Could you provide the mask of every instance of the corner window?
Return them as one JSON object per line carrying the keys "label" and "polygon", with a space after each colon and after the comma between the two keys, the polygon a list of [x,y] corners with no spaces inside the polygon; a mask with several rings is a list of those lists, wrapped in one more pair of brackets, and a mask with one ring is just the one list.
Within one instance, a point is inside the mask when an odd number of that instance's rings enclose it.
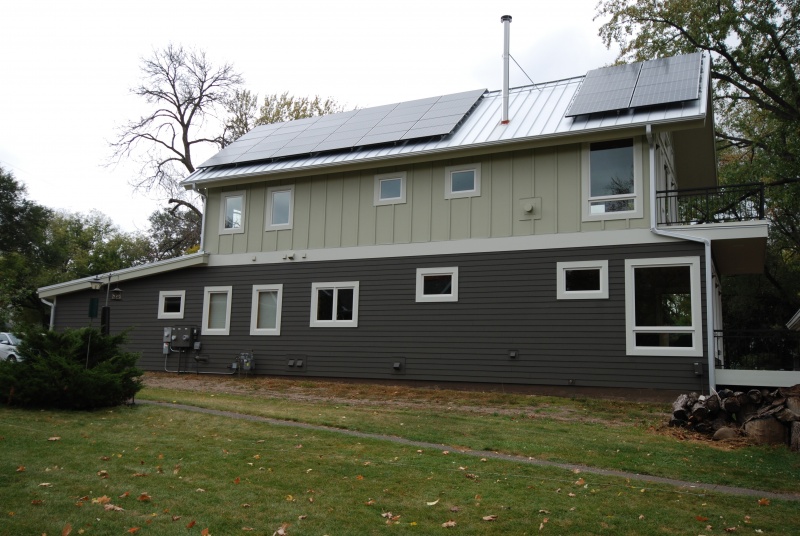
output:
{"label": "corner window", "polygon": [[627,347],[627,355],[675,355],[702,356],[701,301],[700,257],[682,257],[655,259],[630,259],[625,262]]}
{"label": "corner window", "polygon": [[217,286],[215,287],[205,287],[204,292],[203,312],[202,321],[202,329],[201,333],[204,335],[229,335],[230,328],[231,302],[232,286]]}
{"label": "corner window", "polygon": [[628,139],[588,143],[583,145],[582,170],[582,211],[583,221],[642,217],[643,212],[642,203],[641,144],[638,140]]}
{"label": "corner window", "polygon": [[453,302],[458,301],[458,267],[446,267],[444,268],[421,268],[417,269],[416,289],[416,302]]}
{"label": "corner window", "polygon": [[406,202],[406,172],[398,172],[396,173],[391,173],[375,175],[374,204],[375,206],[395,204],[402,204]]}
{"label": "corner window", "polygon": [[223,193],[221,197],[221,210],[220,233],[227,234],[244,233],[245,209],[245,196],[243,191],[231,192]]}
{"label": "corner window", "polygon": [[250,335],[280,335],[282,300],[282,284],[274,285],[253,285],[252,297]]}
{"label": "corner window", "polygon": [[291,229],[293,224],[293,200],[294,186],[288,186],[272,187],[267,189],[266,212],[266,230]]}
{"label": "corner window", "polygon": [[359,282],[312,283],[310,327],[357,327],[358,321]]}
{"label": "corner window", "polygon": [[159,296],[158,315],[156,316],[160,319],[184,319],[185,290],[181,291],[160,291]]}
{"label": "corner window", "polygon": [[609,298],[608,287],[608,260],[603,260],[591,261],[557,262],[557,299],[561,300],[568,299],[605,299]]}
{"label": "corner window", "polygon": [[466,197],[475,197],[481,195],[481,168],[480,164],[467,164],[469,165],[451,166],[445,168],[445,199],[461,198]]}

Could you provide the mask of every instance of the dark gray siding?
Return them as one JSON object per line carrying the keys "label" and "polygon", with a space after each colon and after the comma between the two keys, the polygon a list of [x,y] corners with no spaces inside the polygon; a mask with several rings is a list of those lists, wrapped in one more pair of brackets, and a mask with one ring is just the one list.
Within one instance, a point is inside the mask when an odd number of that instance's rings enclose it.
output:
{"label": "dark gray siding", "polygon": [[[226,372],[236,353],[253,350],[259,374],[339,377],[561,385],[672,389],[698,389],[702,380],[695,377],[693,362],[707,363],[706,357],[626,356],[624,259],[699,255],[704,279],[705,263],[701,244],[682,243],[393,258],[185,269],[122,283],[124,301],[112,303],[112,332],[130,327],[130,349],[141,353],[140,366],[148,370],[164,370],[165,360],[161,352],[162,327],[171,325],[200,327],[204,286],[234,285],[230,336],[203,336],[201,353],[209,362],[198,364],[189,357],[184,368],[206,372]],[[311,282],[360,281],[359,321],[357,328],[309,328]],[[599,259],[609,260],[609,300],[556,300],[556,262]],[[281,336],[249,336],[252,284],[283,283]],[[417,267],[459,267],[459,301],[454,303],[416,303],[415,282]],[[58,328],[87,325],[88,300],[93,295],[88,291],[57,298],[56,319]],[[157,320],[158,295],[160,290],[186,290],[185,320]],[[166,360],[166,369],[177,370],[179,357],[174,353]],[[286,364],[300,355],[305,363],[301,371]],[[399,373],[392,368],[394,362],[404,363]],[[509,349],[518,351],[517,359],[509,358]],[[701,300],[705,317],[705,296]]]}

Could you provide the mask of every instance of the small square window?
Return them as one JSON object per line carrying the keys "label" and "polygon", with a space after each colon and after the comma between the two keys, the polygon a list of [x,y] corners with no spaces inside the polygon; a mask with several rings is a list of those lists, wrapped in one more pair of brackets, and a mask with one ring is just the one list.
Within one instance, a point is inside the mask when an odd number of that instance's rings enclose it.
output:
{"label": "small square window", "polygon": [[222,194],[221,199],[221,207],[220,230],[220,234],[232,234],[244,232],[245,213],[245,196],[243,191],[237,192],[227,192]]}
{"label": "small square window", "polygon": [[447,267],[445,268],[417,268],[416,298],[416,302],[451,302],[458,301],[458,267]]}
{"label": "small square window", "polygon": [[357,327],[358,321],[359,282],[312,283],[310,327]]}
{"label": "small square window", "polygon": [[608,260],[603,260],[590,261],[557,262],[557,296],[558,300],[571,299],[605,299],[609,298],[608,287]]}
{"label": "small square window", "polygon": [[158,319],[183,319],[184,315],[185,290],[180,291],[160,291],[159,294]]}
{"label": "small square window", "polygon": [[280,335],[282,300],[282,284],[276,284],[274,285],[254,285],[252,297],[250,335]]}
{"label": "small square window", "polygon": [[230,326],[232,286],[220,286],[218,287],[206,287],[204,290],[204,297],[202,321],[202,335],[229,335]]}
{"label": "small square window", "polygon": [[293,199],[294,185],[289,186],[272,187],[267,189],[266,222],[266,230],[291,229],[293,224]]}
{"label": "small square window", "polygon": [[391,173],[375,175],[375,183],[374,204],[375,206],[395,204],[401,204],[406,202],[406,172]]}
{"label": "small square window", "polygon": [[466,165],[445,167],[445,199],[461,198],[466,197],[475,197],[481,195],[481,168],[480,164],[470,164]]}

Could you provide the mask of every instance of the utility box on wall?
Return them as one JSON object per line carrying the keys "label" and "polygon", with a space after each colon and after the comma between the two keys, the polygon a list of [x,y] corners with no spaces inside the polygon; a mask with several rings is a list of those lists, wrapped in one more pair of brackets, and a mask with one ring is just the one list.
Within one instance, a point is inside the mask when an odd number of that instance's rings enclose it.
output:
{"label": "utility box on wall", "polygon": [[175,349],[192,349],[194,344],[197,329],[190,326],[177,326],[171,328],[171,346]]}

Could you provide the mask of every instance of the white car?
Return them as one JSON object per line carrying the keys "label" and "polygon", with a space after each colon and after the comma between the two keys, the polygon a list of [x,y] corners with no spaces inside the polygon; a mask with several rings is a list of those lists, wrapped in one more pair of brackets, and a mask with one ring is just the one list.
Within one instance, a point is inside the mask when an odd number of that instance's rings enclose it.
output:
{"label": "white car", "polygon": [[12,333],[4,332],[0,332],[0,360],[4,360],[17,361],[19,358],[19,352],[17,348],[21,341]]}

